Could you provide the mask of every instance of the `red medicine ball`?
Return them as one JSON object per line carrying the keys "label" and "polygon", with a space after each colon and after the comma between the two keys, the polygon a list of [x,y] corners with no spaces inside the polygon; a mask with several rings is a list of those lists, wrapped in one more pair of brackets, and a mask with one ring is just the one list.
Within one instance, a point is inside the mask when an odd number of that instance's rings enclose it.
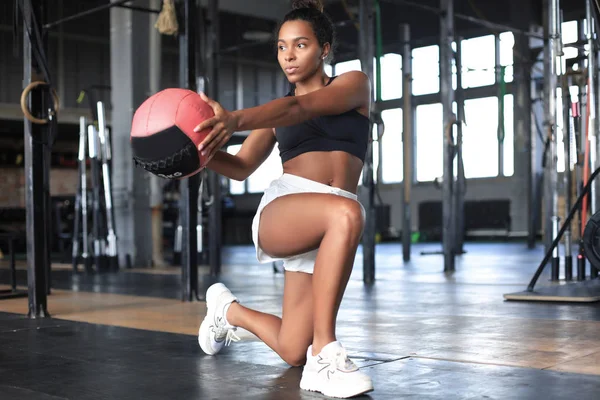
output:
{"label": "red medicine ball", "polygon": [[130,139],[135,163],[151,173],[164,178],[173,179],[181,179],[197,173],[205,166],[207,160],[199,154],[197,147],[211,131],[194,132],[194,128],[202,122],[214,116],[212,108],[195,92],[185,89],[170,88],[161,91],[148,98],[136,111],[133,118]]}

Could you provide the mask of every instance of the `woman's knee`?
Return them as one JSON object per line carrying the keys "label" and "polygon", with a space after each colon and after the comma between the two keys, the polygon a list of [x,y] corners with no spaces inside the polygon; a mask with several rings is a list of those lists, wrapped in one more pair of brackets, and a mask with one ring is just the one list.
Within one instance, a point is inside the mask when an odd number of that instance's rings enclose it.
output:
{"label": "woman's knee", "polygon": [[332,216],[332,221],[333,225],[344,230],[353,236],[359,237],[362,234],[364,227],[365,218],[361,204],[357,201],[344,198],[335,208],[335,212],[331,214]]}
{"label": "woman's knee", "polygon": [[297,367],[305,365],[306,361],[306,355],[307,349],[302,349],[297,346],[282,346],[279,350],[279,354],[282,359],[288,364],[293,367]]}

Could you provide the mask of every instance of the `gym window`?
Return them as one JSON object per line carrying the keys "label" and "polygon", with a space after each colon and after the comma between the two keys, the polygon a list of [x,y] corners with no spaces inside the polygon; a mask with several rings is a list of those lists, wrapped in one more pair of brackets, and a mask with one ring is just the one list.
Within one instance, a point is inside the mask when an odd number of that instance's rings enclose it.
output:
{"label": "gym window", "polygon": [[495,81],[495,37],[491,35],[464,40],[461,42],[462,58],[462,84],[463,88],[469,88],[493,85]]}
{"label": "gym window", "polygon": [[443,168],[443,120],[442,107],[441,103],[421,105],[416,107],[415,129],[416,155],[416,180],[422,182],[430,182],[442,176]]}
{"label": "gym window", "polygon": [[420,95],[436,93],[440,91],[439,72],[439,45],[434,45],[425,47],[412,49],[412,54],[413,58],[412,62],[413,82],[413,86],[412,91],[414,95]]}
{"label": "gym window", "polygon": [[[382,140],[382,158],[381,167],[382,183],[397,183],[403,181],[403,142],[402,138],[403,132],[403,112],[401,108],[396,109],[384,110],[382,113],[382,118],[384,122],[385,131]],[[374,162],[374,167],[378,166],[379,162],[376,165]]]}

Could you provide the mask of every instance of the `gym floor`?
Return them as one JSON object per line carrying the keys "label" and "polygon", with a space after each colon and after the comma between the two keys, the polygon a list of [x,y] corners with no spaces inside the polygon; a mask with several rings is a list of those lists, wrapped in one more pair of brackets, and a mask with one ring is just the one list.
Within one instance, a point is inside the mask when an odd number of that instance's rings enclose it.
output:
{"label": "gym floor", "polygon": [[[457,258],[457,271],[451,275],[443,274],[441,255],[421,256],[420,251],[438,250],[439,245],[415,245],[411,263],[403,264],[400,245],[386,244],[377,246],[376,285],[367,289],[362,282],[362,258],[361,251],[338,318],[338,337],[347,348],[352,359],[374,379],[375,391],[361,398],[384,399],[598,399],[600,391],[600,303],[581,304],[504,301],[503,294],[524,290],[542,257],[542,249],[526,250],[524,244],[466,244],[467,254]],[[180,276],[176,267],[163,270],[124,270],[117,274],[97,276],[74,275],[66,268],[57,267],[52,274],[52,293],[47,302],[52,319],[27,320],[27,298],[0,300],[0,399],[315,399],[324,397],[298,389],[302,368],[291,368],[249,332],[241,332],[242,341],[231,345],[216,357],[205,356],[197,344],[196,332],[205,312],[204,302],[188,303],[180,302]],[[280,315],[283,275],[274,273],[270,265],[255,264],[252,247],[225,248],[223,273],[219,280],[227,284],[245,305]],[[0,283],[8,283],[7,261],[1,261]],[[18,269],[18,283],[26,285],[25,270]],[[213,281],[204,273],[200,286],[205,288]],[[538,285],[549,285],[547,270]]]}

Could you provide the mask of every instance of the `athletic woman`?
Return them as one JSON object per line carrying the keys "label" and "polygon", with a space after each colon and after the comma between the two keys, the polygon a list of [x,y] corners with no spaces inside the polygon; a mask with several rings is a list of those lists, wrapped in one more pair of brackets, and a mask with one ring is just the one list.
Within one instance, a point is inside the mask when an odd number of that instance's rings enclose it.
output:
{"label": "athletic woman", "polygon": [[[238,326],[254,333],[291,366],[304,366],[300,387],[334,397],[350,397],[374,390],[370,377],[355,366],[336,337],[336,317],[351,271],[364,226],[365,212],[355,196],[369,139],[370,83],[366,75],[358,71],[349,72],[336,77],[327,77],[323,65],[331,54],[335,29],[318,1],[294,1],[291,12],[286,15],[278,31],[277,44],[278,61],[292,87],[289,95],[256,107],[230,112],[214,101],[202,95],[214,110],[215,116],[199,125],[196,132],[210,127],[211,131],[198,150],[211,160],[206,167],[234,180],[244,181],[264,162],[278,142],[284,173],[265,190],[253,221],[252,232],[258,260],[265,263],[283,259],[285,271],[282,318],[247,308],[222,284],[211,285],[206,294],[207,314],[200,327],[198,341],[204,352],[214,355],[233,340],[240,340],[234,333]],[[235,131],[251,131],[236,156],[220,150]]]}

